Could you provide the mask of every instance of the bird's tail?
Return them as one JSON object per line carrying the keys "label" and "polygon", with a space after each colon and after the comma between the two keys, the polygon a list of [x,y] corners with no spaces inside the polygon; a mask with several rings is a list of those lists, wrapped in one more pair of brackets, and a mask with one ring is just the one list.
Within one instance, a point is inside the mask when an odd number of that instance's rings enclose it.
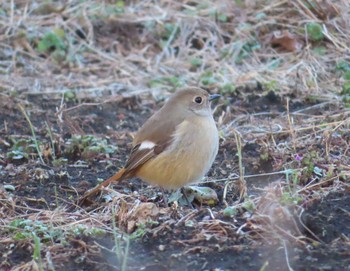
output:
{"label": "bird's tail", "polygon": [[94,188],[86,192],[85,193],[83,196],[78,199],[77,204],[78,205],[80,206],[85,205],[90,205],[89,202],[91,197],[95,196],[105,187],[114,182],[118,182],[122,180],[126,177],[125,174],[126,171],[125,168],[121,168],[117,173],[108,179],[104,181]]}

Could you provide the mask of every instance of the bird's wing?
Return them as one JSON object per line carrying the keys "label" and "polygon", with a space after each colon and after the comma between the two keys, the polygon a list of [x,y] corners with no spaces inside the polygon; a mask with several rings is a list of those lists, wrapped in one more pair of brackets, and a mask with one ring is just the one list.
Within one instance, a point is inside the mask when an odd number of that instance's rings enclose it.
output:
{"label": "bird's wing", "polygon": [[144,148],[142,143],[137,145],[133,148],[130,156],[125,166],[125,168],[129,173],[132,169],[133,170],[142,165],[165,150],[171,143],[171,142],[163,144],[150,144],[148,141],[148,146]]}
{"label": "bird's wing", "polygon": [[169,147],[173,141],[173,136],[179,124],[180,124],[185,120],[182,116],[178,114],[178,117],[169,117],[172,113],[172,109],[166,108],[169,110],[164,110],[162,109],[154,115],[144,124],[136,135],[133,144],[134,146],[132,150],[129,158],[124,168],[129,172],[135,169],[161,153]]}

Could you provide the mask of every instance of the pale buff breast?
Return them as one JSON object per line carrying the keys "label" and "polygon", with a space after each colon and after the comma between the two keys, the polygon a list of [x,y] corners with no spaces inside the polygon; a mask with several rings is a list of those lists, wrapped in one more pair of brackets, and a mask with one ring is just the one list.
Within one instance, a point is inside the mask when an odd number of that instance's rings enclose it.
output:
{"label": "pale buff breast", "polygon": [[218,151],[218,142],[219,144],[218,132],[213,118],[207,118],[197,117],[189,121],[184,121],[178,126],[173,136],[175,139],[168,149],[153,159],[144,164],[137,173],[138,177],[154,185],[158,185],[168,189],[176,189],[201,179],[208,171],[213,163]]}

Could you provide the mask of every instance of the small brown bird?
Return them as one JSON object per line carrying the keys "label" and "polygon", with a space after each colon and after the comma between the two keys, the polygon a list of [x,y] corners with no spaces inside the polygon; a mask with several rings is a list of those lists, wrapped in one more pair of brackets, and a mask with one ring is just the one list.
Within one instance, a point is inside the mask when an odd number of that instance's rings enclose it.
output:
{"label": "small brown bird", "polygon": [[219,140],[218,131],[212,114],[211,105],[211,101],[221,96],[217,94],[209,95],[207,91],[194,87],[190,87],[178,91],[166,102],[162,108],[147,120],[134,137],[133,146],[130,157],[123,168],[113,176],[85,194],[79,201],[80,203],[97,193],[112,182],[120,181],[134,177],[137,177],[153,185],[157,185],[166,189],[177,189],[203,178],[212,165],[218,152]]}

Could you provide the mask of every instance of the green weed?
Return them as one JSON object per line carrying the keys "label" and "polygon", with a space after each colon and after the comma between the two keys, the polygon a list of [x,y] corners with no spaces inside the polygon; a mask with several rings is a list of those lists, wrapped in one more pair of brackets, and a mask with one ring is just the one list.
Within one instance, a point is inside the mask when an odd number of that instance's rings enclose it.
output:
{"label": "green weed", "polygon": [[293,194],[289,192],[283,192],[281,196],[280,201],[281,204],[289,206],[290,205],[296,205],[301,203],[303,199],[302,197],[296,194]]}
{"label": "green weed", "polygon": [[345,72],[350,70],[350,66],[348,62],[343,60],[341,61],[339,61],[336,66],[336,68],[335,66],[336,70],[342,71],[346,71]]}
{"label": "green weed", "polygon": [[106,139],[97,138],[91,135],[73,135],[72,138],[67,141],[65,145],[65,149],[64,153],[70,156],[79,155],[86,159],[93,158],[97,156],[102,155],[108,156],[116,151],[117,147],[113,145],[108,144]]}
{"label": "green weed", "polygon": [[306,25],[306,29],[308,36],[308,38],[312,41],[319,41],[323,39],[324,39],[324,35],[322,31],[322,26],[320,24],[316,23],[310,23]]}
{"label": "green weed", "polygon": [[171,90],[175,90],[175,89],[183,87],[185,84],[181,78],[174,76],[170,76],[168,77],[163,77],[157,78],[150,80],[149,85],[152,88],[163,87],[167,87]]}
{"label": "green weed", "polygon": [[223,211],[223,216],[229,218],[236,216],[238,214],[238,210],[237,208],[232,206],[230,206],[226,207]]}
{"label": "green weed", "polygon": [[223,94],[232,94],[236,92],[236,88],[234,84],[232,83],[226,83],[220,86],[220,93]]}
{"label": "green weed", "polygon": [[70,229],[69,233],[73,235],[74,236],[100,236],[106,234],[106,231],[100,228],[93,227],[89,227],[84,225],[78,225],[73,228]]}
{"label": "green weed", "polygon": [[106,16],[112,15],[115,14],[121,14],[125,13],[125,2],[123,1],[118,1],[113,4],[109,5],[106,6],[105,11],[104,11]]}
{"label": "green weed", "polygon": [[343,80],[344,80],[342,87],[342,91],[340,93],[342,96],[342,100],[347,108],[349,108],[350,106],[350,66],[348,62],[346,61],[340,61],[336,66],[336,70],[341,72]]}
{"label": "green weed", "polygon": [[43,242],[48,242],[58,238],[62,236],[62,230],[52,229],[51,225],[48,225],[40,221],[36,221],[28,219],[19,219],[13,221],[9,224],[10,232],[14,232],[13,239],[16,240],[31,239],[34,235],[41,238],[39,239]]}
{"label": "green weed", "polygon": [[37,264],[40,271],[44,271],[41,255],[41,241],[39,237],[34,233],[33,232],[34,246],[33,255],[33,259]]}
{"label": "green weed", "polygon": [[76,102],[78,101],[77,98],[76,92],[72,90],[68,90],[64,92],[64,101],[67,102]]}
{"label": "green weed", "polygon": [[217,76],[211,71],[207,71],[202,74],[201,73],[200,80],[199,78],[201,84],[205,86],[209,86],[215,84],[217,84],[220,80],[221,79]]}
{"label": "green weed", "polygon": [[195,57],[191,59],[191,65],[193,68],[197,68],[201,66],[203,64],[203,60],[200,58]]}
{"label": "green weed", "polygon": [[29,157],[34,154],[36,150],[36,147],[32,139],[15,139],[11,137],[10,139],[12,143],[11,149],[6,153],[6,157],[11,160],[16,160],[27,159],[31,158]]}
{"label": "green weed", "polygon": [[55,167],[60,167],[64,165],[68,164],[68,162],[69,162],[67,158],[61,157],[56,159],[55,158],[52,162],[52,165]]}
{"label": "green weed", "polygon": [[249,198],[247,199],[243,202],[241,207],[251,213],[252,213],[256,210],[256,206],[253,201],[252,202]]}
{"label": "green weed", "polygon": [[268,91],[274,91],[278,90],[278,82],[275,80],[271,80],[271,81],[263,83],[264,89],[266,89]]}
{"label": "green weed", "polygon": [[102,229],[94,227],[89,227],[82,225],[77,225],[66,229],[56,228],[51,224],[29,219],[18,219],[12,221],[9,225],[9,232],[13,233],[13,240],[23,240],[30,239],[34,237],[34,235],[38,237],[42,243],[52,242],[52,243],[60,241],[63,242],[70,236],[97,236],[104,235],[106,232]]}
{"label": "green weed", "polygon": [[42,54],[49,55],[51,55],[53,59],[60,63],[61,62],[65,60],[67,55],[68,47],[65,33],[63,29],[56,29],[51,32],[46,33],[39,41],[37,45],[37,51]]}

